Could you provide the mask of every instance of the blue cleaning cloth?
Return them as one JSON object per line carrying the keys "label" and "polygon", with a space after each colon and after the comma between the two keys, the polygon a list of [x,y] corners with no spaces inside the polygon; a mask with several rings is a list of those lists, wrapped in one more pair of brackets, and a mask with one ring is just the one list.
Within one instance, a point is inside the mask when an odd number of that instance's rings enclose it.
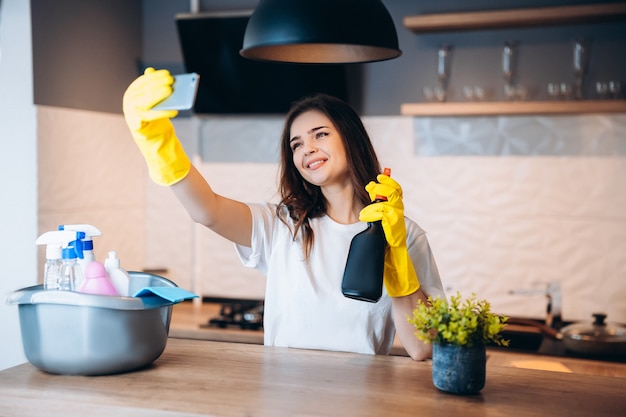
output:
{"label": "blue cleaning cloth", "polygon": [[142,297],[156,295],[162,298],[172,302],[177,303],[189,299],[198,298],[199,296],[193,293],[178,287],[156,286],[158,287],[145,287],[136,292],[133,296],[136,297]]}

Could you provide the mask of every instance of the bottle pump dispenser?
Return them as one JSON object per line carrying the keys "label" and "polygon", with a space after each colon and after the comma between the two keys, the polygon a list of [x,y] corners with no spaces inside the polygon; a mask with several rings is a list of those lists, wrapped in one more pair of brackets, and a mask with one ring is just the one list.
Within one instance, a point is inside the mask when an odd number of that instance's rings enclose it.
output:
{"label": "bottle pump dispenser", "polygon": [[130,296],[129,291],[130,276],[120,265],[120,260],[117,256],[117,252],[113,251],[109,251],[107,257],[104,262],[104,266],[117,293],[122,296]]}

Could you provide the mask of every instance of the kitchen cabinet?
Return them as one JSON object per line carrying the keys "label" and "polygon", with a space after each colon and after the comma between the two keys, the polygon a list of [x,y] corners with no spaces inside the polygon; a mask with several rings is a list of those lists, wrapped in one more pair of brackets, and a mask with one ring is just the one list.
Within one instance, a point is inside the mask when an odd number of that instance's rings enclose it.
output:
{"label": "kitchen cabinet", "polygon": [[[404,26],[417,35],[431,33],[493,29],[528,28],[543,26],[568,25],[584,23],[599,23],[626,19],[626,2],[601,4],[513,9],[430,14],[404,17]],[[592,100],[560,101],[547,101],[463,102],[439,102],[405,103],[401,105],[401,114],[417,116],[471,116],[504,115],[559,114],[609,113],[626,113],[626,100]]]}

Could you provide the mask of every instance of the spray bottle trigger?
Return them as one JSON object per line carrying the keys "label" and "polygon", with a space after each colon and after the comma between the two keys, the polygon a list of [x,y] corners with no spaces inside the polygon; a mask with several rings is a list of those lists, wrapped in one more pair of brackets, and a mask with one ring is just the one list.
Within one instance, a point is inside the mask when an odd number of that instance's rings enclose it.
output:
{"label": "spray bottle trigger", "polygon": [[74,251],[79,259],[84,259],[84,253],[83,255],[84,247],[84,240],[86,236],[86,233],[81,231],[77,231],[76,234],[76,241],[73,242]]}
{"label": "spray bottle trigger", "polygon": [[[379,202],[388,201],[388,198],[385,196],[380,195],[376,195],[374,202]],[[386,166],[383,170],[383,174],[390,177],[391,175],[391,168],[387,167]]]}

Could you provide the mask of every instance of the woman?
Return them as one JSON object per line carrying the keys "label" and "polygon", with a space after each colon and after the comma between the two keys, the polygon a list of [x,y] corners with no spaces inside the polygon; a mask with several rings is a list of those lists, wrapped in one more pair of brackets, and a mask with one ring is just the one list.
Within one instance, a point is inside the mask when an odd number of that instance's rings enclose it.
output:
{"label": "woman", "polygon": [[[176,111],[149,110],[170,94],[173,80],[168,71],[149,69],[130,85],[124,96],[124,114],[132,134],[147,162],[152,179],[159,184],[169,186],[194,220],[233,242],[244,265],[260,269],[267,277],[264,317],[264,336],[266,345],[379,354],[389,354],[396,330],[403,345],[413,359],[422,360],[430,356],[431,348],[415,338],[412,326],[407,320],[418,300],[443,294],[441,283],[425,234],[414,222],[404,217],[401,188],[394,180],[382,174],[374,149],[358,115],[344,101],[325,95],[318,95],[295,102],[287,116],[281,140],[280,204],[247,204],[218,195],[190,162],[176,136],[170,118],[177,115]],[[385,260],[385,293],[378,303],[368,303],[344,297],[341,292],[341,282],[351,239],[367,225],[362,222],[382,220],[388,245]],[[369,205],[376,195],[384,195],[389,201]]]}

